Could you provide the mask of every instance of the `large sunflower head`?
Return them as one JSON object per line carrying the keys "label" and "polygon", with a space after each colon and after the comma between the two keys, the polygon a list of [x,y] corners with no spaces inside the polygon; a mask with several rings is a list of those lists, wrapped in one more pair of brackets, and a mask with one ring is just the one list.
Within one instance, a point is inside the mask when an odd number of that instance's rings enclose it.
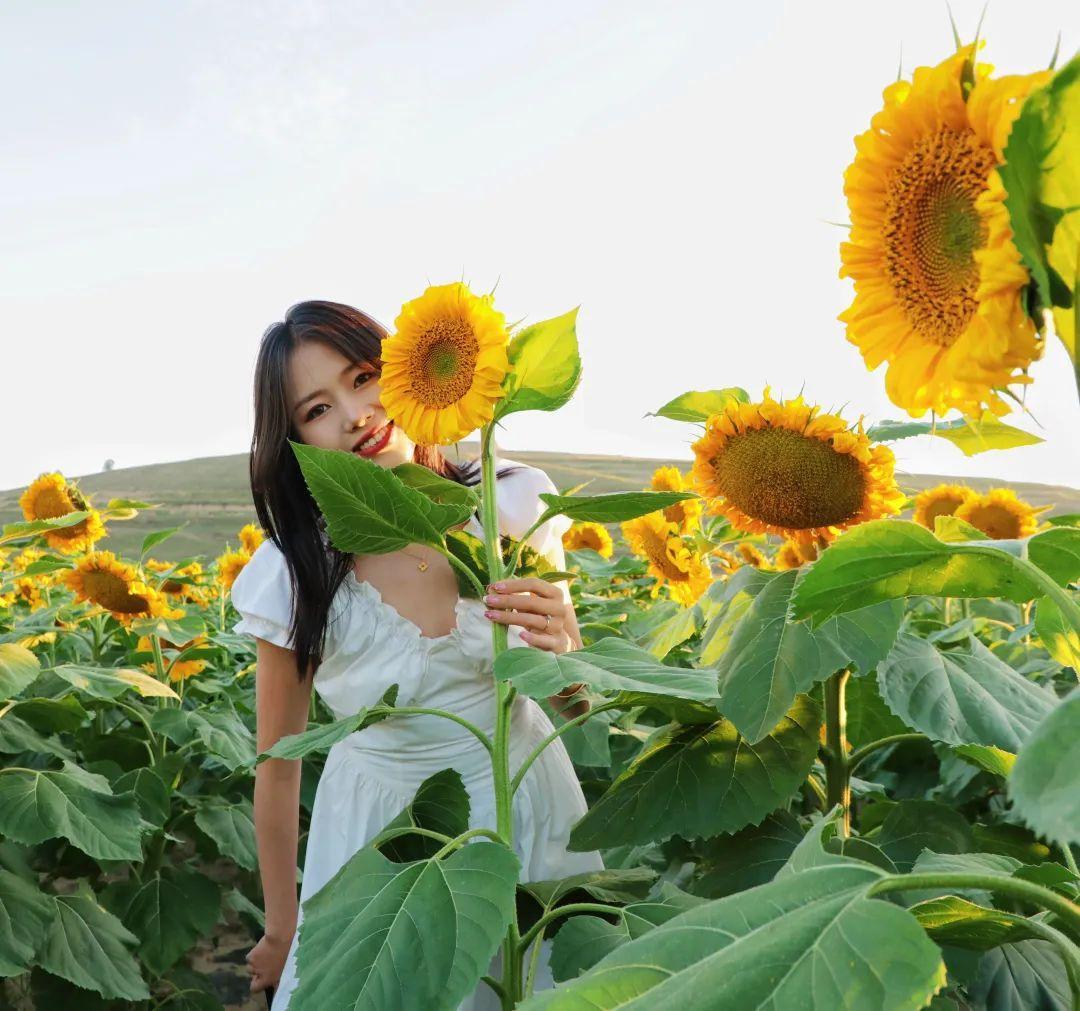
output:
{"label": "large sunflower head", "polygon": [[888,446],[870,444],[860,421],[854,431],[839,415],[818,413],[820,408],[806,404],[801,396],[789,401],[775,401],[766,388],[760,403],[733,402],[707,420],[705,434],[692,445],[695,456],[692,473],[696,491],[708,501],[711,512],[725,515],[735,529],[749,533],[773,533],[805,544],[820,538],[827,542],[852,525],[897,513],[905,500],[893,479],[894,457]]}
{"label": "large sunflower head", "polygon": [[933,531],[935,527],[935,520],[939,516],[956,514],[957,509],[976,494],[971,488],[962,485],[945,483],[925,490],[916,497],[913,517],[914,521]]}
{"label": "large sunflower head", "polygon": [[55,549],[67,554],[77,554],[91,549],[94,543],[106,535],[106,529],[99,512],[91,508],[89,503],[74,483],[67,480],[59,471],[40,475],[21,495],[19,502],[26,520],[54,519],[73,512],[87,510],[90,514],[83,520],[71,526],[45,531],[46,542]]}
{"label": "large sunflower head", "polygon": [[1037,515],[1040,511],[1021,499],[1009,488],[996,488],[983,495],[973,494],[956,509],[955,515],[983,532],[991,539],[1013,539],[1027,537],[1036,531],[1038,524]]}
{"label": "large sunflower head", "polygon": [[886,386],[890,399],[914,417],[955,407],[977,416],[985,406],[1000,416],[1010,409],[996,390],[1030,381],[1023,370],[1043,352],[1041,340],[1020,299],[1029,276],[1014,245],[999,172],[1007,136],[1026,96],[1049,79],[1050,71],[990,80],[990,65],[974,64],[974,83],[965,101],[964,69],[974,61],[974,46],[966,46],[935,67],[917,67],[911,82],[898,81],[884,90],[884,106],[872,119],[870,129],[855,139],[857,154],[844,176],[851,219],[850,240],[841,245],[842,274],[855,280],[855,301],[840,317],[847,325],[847,339],[859,348],[869,370],[887,361]]}
{"label": "large sunflower head", "polygon": [[590,548],[605,558],[610,558],[613,553],[613,541],[608,531],[602,524],[589,521],[575,522],[562,536],[562,542],[565,550],[575,550],[583,548]]}
{"label": "large sunflower head", "polygon": [[159,592],[142,581],[134,567],[117,559],[111,551],[89,552],[78,560],[74,568],[64,573],[62,579],[78,600],[90,602],[108,610],[122,625],[129,626],[135,618],[158,616],[178,616],[182,613],[169,608],[164,598]]}
{"label": "large sunflower head", "polygon": [[656,581],[650,591],[651,597],[656,598],[662,586],[666,584],[672,597],[685,606],[691,606],[712,583],[712,575],[708,562],[704,557],[690,549],[660,511],[622,522],[620,530],[633,551],[648,562],[648,573],[655,577]]}
{"label": "large sunflower head", "polygon": [[503,314],[493,308],[493,295],[475,296],[464,283],[459,282],[429,287],[422,296],[404,304],[395,322],[395,332],[382,343],[381,401],[388,416],[416,443],[445,445],[455,443],[491,420],[496,403],[503,395],[503,381],[510,367],[507,351],[508,333]]}
{"label": "large sunflower head", "polygon": [[[667,521],[675,525],[678,532],[682,534],[689,534],[699,525],[703,504],[700,498],[691,498],[679,501],[663,509],[662,513]],[[651,490],[666,491],[691,491],[690,484],[676,466],[662,466],[654,471],[650,486]]]}
{"label": "large sunflower head", "polygon": [[227,551],[217,558],[217,578],[224,589],[230,589],[239,574],[250,560],[251,555],[242,549],[238,551]]}

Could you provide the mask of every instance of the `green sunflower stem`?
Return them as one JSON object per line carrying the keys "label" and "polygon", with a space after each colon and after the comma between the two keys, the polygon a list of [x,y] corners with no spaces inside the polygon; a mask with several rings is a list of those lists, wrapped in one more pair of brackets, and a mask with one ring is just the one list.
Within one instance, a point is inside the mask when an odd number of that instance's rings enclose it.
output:
{"label": "green sunflower stem", "polygon": [[[496,816],[496,831],[508,847],[513,848],[512,794],[509,769],[509,733],[511,710],[515,689],[507,681],[495,680],[496,709],[492,761]],[[492,443],[494,422],[481,428],[481,498],[482,520],[488,573],[493,583],[504,577],[505,570],[503,565],[498,520],[495,466]],[[510,1011],[521,996],[521,958],[518,950],[519,929],[515,910],[502,945],[502,992],[500,997],[504,1011]],[[493,662],[507,647],[507,627],[499,622],[492,622]]]}
{"label": "green sunflower stem", "polygon": [[837,833],[843,838],[850,835],[851,819],[851,781],[852,768],[846,732],[846,684],[851,672],[845,669],[834,674],[824,682],[826,749],[825,756],[826,784],[826,801],[828,810],[839,803],[841,810]]}

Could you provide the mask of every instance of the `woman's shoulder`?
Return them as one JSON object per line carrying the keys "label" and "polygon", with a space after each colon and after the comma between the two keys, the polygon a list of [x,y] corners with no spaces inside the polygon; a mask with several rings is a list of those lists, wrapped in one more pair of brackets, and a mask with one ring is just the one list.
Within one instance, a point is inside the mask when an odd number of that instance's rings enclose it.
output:
{"label": "woman's shoulder", "polygon": [[293,614],[293,597],[287,561],[281,549],[268,539],[261,543],[235,579],[230,589],[232,603],[242,620],[232,628],[236,632],[247,632],[284,646],[292,647],[292,641],[288,634]]}

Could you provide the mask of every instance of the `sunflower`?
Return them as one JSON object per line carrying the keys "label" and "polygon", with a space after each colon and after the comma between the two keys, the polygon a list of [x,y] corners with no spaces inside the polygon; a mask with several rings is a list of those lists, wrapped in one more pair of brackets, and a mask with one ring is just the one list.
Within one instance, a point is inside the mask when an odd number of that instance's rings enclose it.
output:
{"label": "sunflower", "polygon": [[253,554],[258,547],[265,539],[265,535],[261,528],[255,524],[250,523],[243,526],[239,531],[238,535],[242,548],[250,554]]}
{"label": "sunflower", "polygon": [[914,521],[933,531],[935,527],[935,521],[938,516],[954,515],[959,507],[977,494],[967,486],[945,483],[925,490],[916,497],[913,517]]}
{"label": "sunflower", "polygon": [[27,521],[59,518],[72,512],[86,510],[90,512],[86,518],[72,526],[44,531],[46,540],[51,547],[67,554],[76,554],[92,549],[94,543],[106,535],[106,529],[99,512],[91,508],[89,503],[76,486],[57,472],[41,474],[23,493],[18,500]]}
{"label": "sunflower", "polygon": [[672,598],[686,606],[693,604],[712,583],[712,575],[707,559],[689,549],[673,527],[660,513],[656,512],[623,522],[621,528],[624,537],[634,552],[648,561],[648,573],[657,579],[649,593],[654,600],[658,595],[661,587],[666,583]]}
{"label": "sunflower", "polygon": [[45,602],[41,592],[43,584],[31,577],[15,579],[14,588],[15,599],[20,600],[27,604],[30,610],[34,611],[44,607]]}
{"label": "sunflower", "polygon": [[779,570],[788,570],[800,567],[804,564],[814,561],[818,556],[818,547],[816,543],[802,544],[789,540],[783,543],[777,551],[774,560],[775,567]]}
{"label": "sunflower", "polygon": [[230,589],[236,578],[252,557],[249,553],[242,549],[238,551],[227,551],[217,558],[217,575],[222,586],[226,589]]}
{"label": "sunflower", "polygon": [[748,533],[772,533],[806,544],[820,537],[825,543],[850,526],[898,512],[905,499],[893,478],[894,456],[887,446],[870,444],[860,421],[854,431],[839,415],[818,413],[820,408],[805,404],[801,396],[789,401],[775,401],[766,386],[761,403],[731,402],[723,411],[708,417],[705,434],[692,445],[696,458],[691,472],[697,492],[709,502],[709,511],[726,516],[733,528]]}
{"label": "sunflower", "polygon": [[608,531],[602,524],[588,521],[584,521],[573,524],[562,536],[562,542],[565,550],[575,550],[583,548],[590,548],[605,558],[610,558],[613,553],[613,541]]}
{"label": "sunflower", "polygon": [[[170,681],[180,682],[199,673],[207,667],[207,661],[200,659],[193,659],[177,660],[173,659],[170,667],[167,663],[168,677]],[[176,650],[178,654],[189,648],[196,646],[208,645],[205,635],[199,635],[193,639],[178,645],[163,639],[161,643],[163,648]],[[151,652],[153,647],[150,638],[146,636],[140,636],[137,647],[139,652]],[[156,676],[157,670],[155,663],[145,663],[141,665],[143,669]]]}
{"label": "sunflower", "polygon": [[[692,498],[679,501],[662,510],[665,519],[675,525],[679,534],[689,534],[700,525],[700,520],[703,504],[700,498]],[[690,483],[676,466],[663,466],[654,470],[650,486],[651,490],[664,491],[691,491]]]}
{"label": "sunflower", "polygon": [[[171,597],[176,597],[185,602],[205,606],[209,601],[210,594],[208,589],[196,583],[180,581],[186,578],[197,579],[204,574],[202,566],[199,562],[195,561],[171,572],[170,576],[162,580],[158,588],[162,592]],[[174,564],[154,559],[146,559],[145,567],[156,573],[170,572]]]}
{"label": "sunflower", "polygon": [[1034,533],[1038,526],[1037,513],[1044,510],[1037,510],[1024,500],[1019,499],[1011,489],[996,488],[983,495],[973,494],[955,510],[955,515],[983,532],[992,539],[1013,539],[1026,537]]}
{"label": "sunflower", "polygon": [[736,551],[743,563],[750,565],[756,568],[768,568],[767,560],[762,552],[755,546],[747,542],[740,542],[736,547]]}
{"label": "sunflower", "polygon": [[496,403],[503,397],[503,381],[510,368],[507,351],[508,333],[503,314],[493,308],[493,295],[475,296],[463,282],[429,287],[421,297],[405,303],[395,322],[395,331],[382,345],[381,401],[388,416],[416,443],[445,445],[455,443],[491,420]]}
{"label": "sunflower", "polygon": [[1050,71],[990,80],[990,65],[974,64],[974,83],[965,102],[963,83],[965,64],[974,63],[974,46],[967,45],[935,67],[917,67],[910,82],[898,81],[884,90],[884,107],[872,119],[870,129],[856,139],[856,157],[845,173],[845,189],[851,216],[850,241],[841,244],[841,272],[855,281],[855,301],[839,318],[847,324],[847,339],[859,348],[869,370],[887,361],[886,386],[889,399],[915,417],[956,407],[969,414],[979,415],[984,405],[999,416],[1011,410],[995,391],[1012,384],[1031,382],[1023,370],[1042,354],[1042,341],[1024,310],[1021,294],[1029,279],[1014,243],[998,167],[1009,132],[1026,96],[1049,79]]}
{"label": "sunflower", "polygon": [[63,581],[79,600],[90,602],[106,609],[123,625],[129,626],[135,618],[164,616],[173,617],[181,616],[183,612],[169,608],[165,599],[159,592],[142,581],[134,567],[117,559],[111,551],[89,552],[79,559],[74,568],[62,574]]}

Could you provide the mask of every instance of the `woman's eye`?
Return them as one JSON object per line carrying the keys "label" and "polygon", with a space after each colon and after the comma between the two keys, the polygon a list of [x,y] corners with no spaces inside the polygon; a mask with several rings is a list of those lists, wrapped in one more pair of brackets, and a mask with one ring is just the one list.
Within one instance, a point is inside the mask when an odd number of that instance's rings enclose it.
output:
{"label": "woman's eye", "polygon": [[311,409],[305,417],[305,421],[310,421],[318,416],[315,412],[324,405],[317,405]]}

